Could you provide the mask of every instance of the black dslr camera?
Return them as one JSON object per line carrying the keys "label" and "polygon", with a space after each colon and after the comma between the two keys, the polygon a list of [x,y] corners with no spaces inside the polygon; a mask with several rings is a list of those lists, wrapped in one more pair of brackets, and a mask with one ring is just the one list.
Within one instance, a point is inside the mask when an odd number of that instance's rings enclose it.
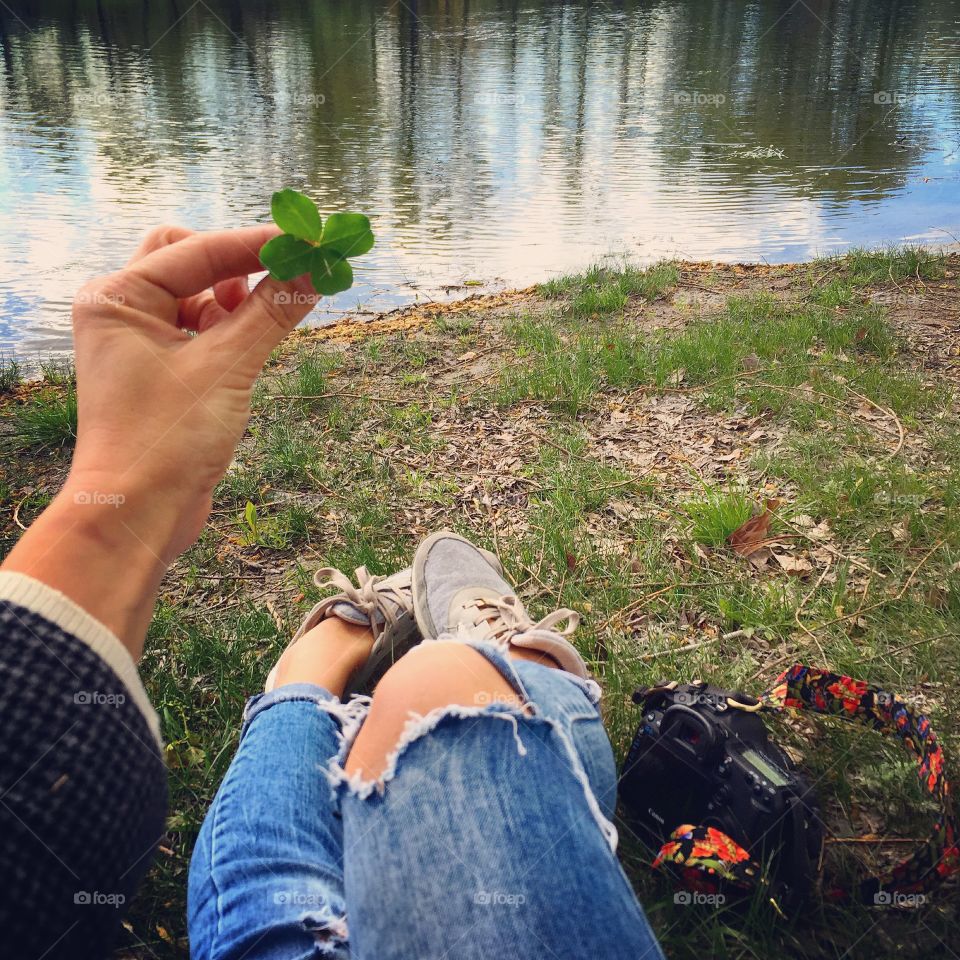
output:
{"label": "black dslr camera", "polygon": [[651,847],[659,848],[679,824],[714,826],[747,850],[766,869],[771,894],[781,903],[797,903],[811,892],[818,869],[823,838],[818,806],[809,784],[799,775],[787,754],[771,741],[759,713],[759,701],[743,693],[726,691],[701,683],[681,685],[671,683],[636,691],[632,699],[643,709],[643,717],[625,763],[619,783],[619,793],[630,823]]}

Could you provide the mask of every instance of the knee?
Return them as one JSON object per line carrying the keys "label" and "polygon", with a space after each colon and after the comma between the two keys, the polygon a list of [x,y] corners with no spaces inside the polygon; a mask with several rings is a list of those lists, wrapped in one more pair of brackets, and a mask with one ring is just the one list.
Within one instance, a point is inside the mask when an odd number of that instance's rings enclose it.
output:
{"label": "knee", "polygon": [[387,758],[398,742],[411,716],[423,716],[438,708],[454,705],[473,707],[485,706],[496,701],[519,702],[512,687],[486,658],[467,645],[451,642],[432,642],[417,646],[389,669],[375,689],[371,709],[350,751],[344,768],[349,776],[359,773],[366,778],[380,777],[387,764]]}
{"label": "knee", "polygon": [[474,705],[480,700],[488,703],[490,693],[500,692],[512,693],[512,688],[489,661],[475,650],[465,644],[441,641],[418,645],[388,670],[373,693],[374,712],[384,715],[401,713],[406,717],[409,713],[424,714],[437,707],[453,704]]}

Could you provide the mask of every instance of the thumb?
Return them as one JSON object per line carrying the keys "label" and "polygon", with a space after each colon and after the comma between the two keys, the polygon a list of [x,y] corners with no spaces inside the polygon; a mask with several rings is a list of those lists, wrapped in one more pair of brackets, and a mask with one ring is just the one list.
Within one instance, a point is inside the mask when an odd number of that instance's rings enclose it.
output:
{"label": "thumb", "polygon": [[204,336],[217,337],[219,347],[225,351],[226,359],[251,364],[257,373],[268,358],[271,352],[312,310],[320,300],[320,296],[315,292],[309,277],[305,276],[289,282],[278,281],[268,276],[262,280],[239,306]]}

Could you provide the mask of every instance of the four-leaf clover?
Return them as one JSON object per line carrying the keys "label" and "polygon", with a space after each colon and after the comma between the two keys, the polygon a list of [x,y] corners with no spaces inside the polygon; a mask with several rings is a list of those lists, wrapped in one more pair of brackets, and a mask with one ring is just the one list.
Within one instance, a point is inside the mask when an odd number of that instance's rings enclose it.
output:
{"label": "four-leaf clover", "polygon": [[364,254],[374,246],[374,238],[368,217],[355,213],[339,213],[330,215],[324,223],[316,206],[307,196],[291,189],[285,189],[273,194],[271,208],[273,219],[285,233],[268,241],[260,250],[260,261],[275,279],[286,282],[309,272],[316,293],[328,296],[349,289],[353,282],[353,272],[347,258]]}

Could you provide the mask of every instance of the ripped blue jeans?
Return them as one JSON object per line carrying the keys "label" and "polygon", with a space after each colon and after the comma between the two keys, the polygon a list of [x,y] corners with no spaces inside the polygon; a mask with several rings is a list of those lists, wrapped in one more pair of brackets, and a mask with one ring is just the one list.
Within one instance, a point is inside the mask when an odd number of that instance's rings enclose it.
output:
{"label": "ripped blue jeans", "polygon": [[380,782],[349,781],[342,766],[370,705],[366,697],[344,704],[321,687],[296,683],[252,698],[247,705],[239,748],[202,826],[189,870],[189,930],[193,960],[271,960],[325,957],[360,960],[475,960],[516,956],[571,960],[660,960],[663,955],[616,856],[616,831],[612,823],[616,786],[614,758],[597,709],[599,690],[595,683],[528,661],[513,661],[495,647],[475,645],[514,687],[517,701],[446,707],[410,720]]}

